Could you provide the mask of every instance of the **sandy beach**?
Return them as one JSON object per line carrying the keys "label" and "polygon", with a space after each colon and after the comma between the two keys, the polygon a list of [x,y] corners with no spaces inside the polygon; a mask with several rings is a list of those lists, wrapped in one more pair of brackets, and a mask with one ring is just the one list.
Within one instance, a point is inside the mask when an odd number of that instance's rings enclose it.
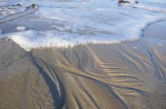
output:
{"label": "sandy beach", "polygon": [[30,52],[25,51],[25,50],[11,40],[6,40],[4,39],[0,40],[0,109],[166,109],[166,57],[166,36],[165,38],[166,21],[161,21],[150,25],[144,30],[144,34],[142,38],[133,42],[124,42],[117,44],[95,44],[81,45],[69,48],[55,48],[57,47],[48,48],[34,49]]}

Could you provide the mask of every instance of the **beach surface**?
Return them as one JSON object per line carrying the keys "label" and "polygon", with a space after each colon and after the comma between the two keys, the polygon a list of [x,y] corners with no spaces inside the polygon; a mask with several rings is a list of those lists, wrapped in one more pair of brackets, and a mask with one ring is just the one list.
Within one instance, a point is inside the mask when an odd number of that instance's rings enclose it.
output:
{"label": "beach surface", "polygon": [[0,42],[0,109],[166,109],[166,44],[166,21],[161,21],[150,25],[144,30],[143,38],[132,42],[128,41],[116,44],[93,44],[81,45],[73,47],[63,48],[52,47],[46,48],[33,49],[29,52],[25,50],[11,40],[1,39]]}

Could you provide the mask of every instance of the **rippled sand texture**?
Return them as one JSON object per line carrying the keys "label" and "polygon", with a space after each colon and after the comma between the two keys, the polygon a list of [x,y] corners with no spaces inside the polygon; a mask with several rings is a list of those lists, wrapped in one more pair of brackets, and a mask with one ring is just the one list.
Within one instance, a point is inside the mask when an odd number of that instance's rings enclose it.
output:
{"label": "rippled sand texture", "polygon": [[[165,109],[166,107],[166,67],[166,49],[165,51],[166,44],[165,40],[154,36],[151,38],[147,36],[141,40],[136,42],[118,44],[98,45],[79,46],[72,48],[61,49],[56,48],[40,49],[33,50],[28,53],[11,41],[0,41],[0,67],[0,109],[76,109]],[[146,30],[144,35],[149,34],[149,30]],[[160,35],[159,36],[165,32],[163,30]]]}
{"label": "rippled sand texture", "polygon": [[[92,49],[88,47],[80,47],[69,50],[61,51],[57,50],[39,51],[32,52],[34,58],[34,62],[41,72],[45,74],[50,75],[50,79],[53,81],[58,81],[58,83],[56,82],[55,83],[58,88],[59,83],[61,91],[59,92],[60,100],[56,105],[65,103],[65,107],[70,109],[85,108],[89,108],[98,109],[96,108],[105,109],[143,109],[162,109],[166,106],[165,103],[166,99],[164,95],[166,91],[165,88],[166,87],[165,80],[165,71],[163,57],[161,57],[162,53],[158,52],[158,50],[153,51],[147,48],[135,51],[131,48],[124,46],[124,45],[116,47],[112,47],[108,46],[102,46],[96,47]],[[162,60],[163,64],[160,64]],[[65,98],[62,97],[65,96]]]}

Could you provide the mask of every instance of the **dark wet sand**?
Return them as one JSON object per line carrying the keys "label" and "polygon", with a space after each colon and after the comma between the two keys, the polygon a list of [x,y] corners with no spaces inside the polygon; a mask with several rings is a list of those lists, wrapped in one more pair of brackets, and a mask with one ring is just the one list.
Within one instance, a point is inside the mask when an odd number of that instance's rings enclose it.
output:
{"label": "dark wet sand", "polygon": [[132,42],[127,42],[119,44],[87,45],[78,46],[73,48],[55,48],[35,49],[30,52],[25,51],[12,41],[8,41],[0,40],[0,109],[166,109],[166,43],[166,35],[164,21],[149,26],[144,32],[144,37],[138,41]]}

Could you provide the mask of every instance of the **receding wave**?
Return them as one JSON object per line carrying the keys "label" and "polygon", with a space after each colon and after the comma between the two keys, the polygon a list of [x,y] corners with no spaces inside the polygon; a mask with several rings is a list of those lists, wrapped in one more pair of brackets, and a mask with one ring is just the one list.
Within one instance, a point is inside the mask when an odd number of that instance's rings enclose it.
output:
{"label": "receding wave", "polygon": [[[94,43],[117,43],[125,41],[131,41],[139,39],[142,35],[142,30],[150,23],[166,19],[166,8],[158,6],[152,6],[142,2],[140,4],[136,4],[132,3],[127,5],[118,5],[116,1],[105,0],[103,3],[102,0],[78,1],[71,1],[65,2],[62,0],[61,2],[57,1],[58,2],[43,2],[35,1],[39,6],[39,8],[34,14],[35,17],[31,19],[33,21],[44,22],[53,27],[55,29],[46,31],[36,30],[32,28],[28,28],[23,30],[18,30],[11,33],[7,33],[0,36],[4,38],[9,38],[13,40],[26,50],[31,50],[32,48],[49,47],[54,47],[52,46],[60,47],[64,47],[73,46],[81,44]],[[11,9],[2,8],[0,11],[1,16],[0,22],[7,21],[11,18],[10,15],[14,15],[16,16],[20,13],[27,12],[27,9],[22,9],[18,7],[16,8],[9,8]],[[32,2],[26,3],[24,0],[23,7],[27,7],[25,6]],[[19,26],[22,27],[22,25]]]}

